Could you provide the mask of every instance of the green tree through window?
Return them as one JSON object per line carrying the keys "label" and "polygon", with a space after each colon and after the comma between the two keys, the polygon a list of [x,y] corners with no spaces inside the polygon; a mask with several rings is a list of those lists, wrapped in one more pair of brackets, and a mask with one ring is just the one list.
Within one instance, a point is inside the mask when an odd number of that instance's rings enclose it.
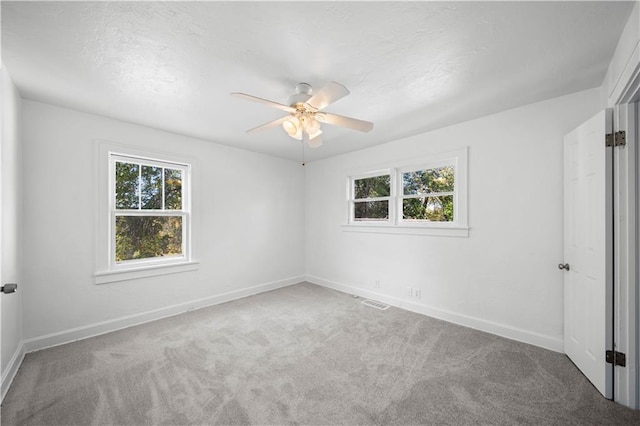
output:
{"label": "green tree through window", "polygon": [[342,227],[347,232],[368,232],[384,234],[393,234],[454,236],[469,237],[468,218],[468,146],[459,149],[441,153],[433,153],[425,156],[373,165],[369,170],[363,169],[347,175],[346,223]]}
{"label": "green tree through window", "polygon": [[159,164],[151,164],[133,159],[121,159],[114,161],[115,193],[114,225],[115,229],[115,263],[121,263],[127,261],[144,259],[178,257],[184,256],[184,243],[183,239],[186,214],[183,204],[184,199],[183,194],[184,169],[167,167]]}
{"label": "green tree through window", "polygon": [[454,218],[454,184],[455,170],[453,166],[444,166],[436,168],[426,169],[402,173],[402,185],[403,189],[402,206],[402,219],[407,220],[416,220],[440,222],[452,222]]}
{"label": "green tree through window", "polygon": [[354,179],[353,183],[354,203],[354,219],[358,221],[381,221],[388,220],[389,216],[389,197],[391,192],[390,183],[390,176],[389,174],[358,179]]}

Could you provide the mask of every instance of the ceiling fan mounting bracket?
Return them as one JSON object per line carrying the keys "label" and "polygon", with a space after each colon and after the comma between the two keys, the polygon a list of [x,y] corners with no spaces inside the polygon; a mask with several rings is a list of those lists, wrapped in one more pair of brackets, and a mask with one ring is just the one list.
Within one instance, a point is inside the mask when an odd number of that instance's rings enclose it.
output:
{"label": "ceiling fan mounting bracket", "polygon": [[307,83],[301,82],[296,85],[296,93],[299,94],[306,94],[311,95],[312,93],[312,86]]}
{"label": "ceiling fan mounting bracket", "polygon": [[312,88],[309,84],[301,82],[297,84],[295,89],[296,93],[290,96],[288,102],[289,100],[289,105],[299,110],[298,104],[304,104],[307,100],[311,98],[312,94]]}

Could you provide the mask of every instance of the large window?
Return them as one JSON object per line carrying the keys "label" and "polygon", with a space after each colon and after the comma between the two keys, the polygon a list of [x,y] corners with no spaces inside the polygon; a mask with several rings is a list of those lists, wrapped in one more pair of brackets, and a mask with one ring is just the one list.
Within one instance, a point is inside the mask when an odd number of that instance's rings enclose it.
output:
{"label": "large window", "polygon": [[113,191],[111,203],[113,255],[112,260],[115,265],[133,264],[151,261],[183,260],[187,255],[187,232],[189,213],[185,188],[188,183],[188,165],[176,164],[111,154],[112,186]]}
{"label": "large window", "polygon": [[164,153],[159,153],[97,141],[97,196],[98,216],[97,224],[96,279],[97,284],[196,270],[198,262],[194,258],[192,189],[195,159]]}
{"label": "large window", "polygon": [[388,168],[377,171],[367,171],[348,176],[348,220],[345,230],[363,232],[412,233],[464,236],[468,235],[467,218],[467,149],[402,163],[390,164]]}

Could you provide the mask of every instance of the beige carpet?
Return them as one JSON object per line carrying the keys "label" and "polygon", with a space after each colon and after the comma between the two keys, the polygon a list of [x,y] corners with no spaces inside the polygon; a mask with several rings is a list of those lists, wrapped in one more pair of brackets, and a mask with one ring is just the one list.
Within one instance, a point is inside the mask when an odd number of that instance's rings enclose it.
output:
{"label": "beige carpet", "polygon": [[2,406],[0,417],[3,426],[27,424],[52,425],[124,424],[129,425],[228,424],[478,424],[639,425],[640,413],[603,399],[567,358],[567,356],[394,308],[384,311],[361,305],[361,299],[306,283],[286,288],[27,355]]}

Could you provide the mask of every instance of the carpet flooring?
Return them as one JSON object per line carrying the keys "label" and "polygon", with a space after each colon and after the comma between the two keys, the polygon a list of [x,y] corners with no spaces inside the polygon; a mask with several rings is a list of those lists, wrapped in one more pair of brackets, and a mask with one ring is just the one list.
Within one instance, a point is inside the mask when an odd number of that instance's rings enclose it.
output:
{"label": "carpet flooring", "polygon": [[395,308],[382,311],[361,304],[362,299],[307,283],[297,285],[28,354],[23,363],[1,407],[1,425],[72,425],[301,424],[361,424],[514,425],[518,424],[597,425],[640,424],[640,414],[603,398],[564,355]]}

